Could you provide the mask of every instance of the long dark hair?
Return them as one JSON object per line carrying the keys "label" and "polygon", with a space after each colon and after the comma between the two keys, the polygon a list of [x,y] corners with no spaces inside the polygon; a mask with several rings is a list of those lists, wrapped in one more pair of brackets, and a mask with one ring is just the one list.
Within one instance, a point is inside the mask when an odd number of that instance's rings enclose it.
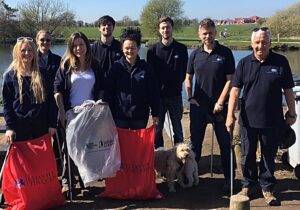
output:
{"label": "long dark hair", "polygon": [[[77,57],[73,52],[73,46],[74,40],[78,38],[82,38],[84,40],[87,49],[85,57],[85,65],[86,69],[89,69],[91,65],[92,57],[91,53],[91,49],[88,38],[87,38],[85,34],[81,32],[73,32],[68,40],[67,49],[62,59],[61,66],[61,68],[66,70],[68,71],[72,69],[76,70],[79,65],[79,60]],[[65,69],[67,63],[68,66],[69,64],[68,69]]]}

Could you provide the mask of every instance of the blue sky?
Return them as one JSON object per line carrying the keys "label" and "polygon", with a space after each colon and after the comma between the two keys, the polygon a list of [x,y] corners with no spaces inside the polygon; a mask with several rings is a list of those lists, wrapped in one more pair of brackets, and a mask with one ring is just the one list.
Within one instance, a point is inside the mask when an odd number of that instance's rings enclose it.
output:
{"label": "blue sky", "polygon": [[[183,0],[184,4],[184,15],[189,18],[196,18],[201,19],[207,17],[215,19],[221,19],[239,17],[248,17],[255,15],[262,17],[268,17],[280,10],[288,7],[300,1],[298,0],[250,0],[248,1],[242,0]],[[103,15],[108,14],[114,17],[115,20],[120,20],[125,16],[129,16],[132,20],[138,19],[144,6],[145,6],[148,0],[63,0],[76,15],[76,20],[82,20],[85,22],[93,22]],[[9,6],[16,7],[19,3],[27,0],[4,0]]]}

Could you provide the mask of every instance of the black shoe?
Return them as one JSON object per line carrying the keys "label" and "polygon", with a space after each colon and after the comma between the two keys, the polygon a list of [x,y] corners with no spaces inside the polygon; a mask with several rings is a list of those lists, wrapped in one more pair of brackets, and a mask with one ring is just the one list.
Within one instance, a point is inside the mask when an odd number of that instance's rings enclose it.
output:
{"label": "black shoe", "polygon": [[62,189],[62,193],[65,197],[66,199],[70,199],[71,195],[71,191],[72,193],[72,198],[73,198],[79,194],[80,194],[80,189],[76,189],[76,186],[75,185],[71,187],[73,188],[70,190],[68,183],[67,185],[63,185]]}
{"label": "black shoe", "polygon": [[83,188],[82,193],[83,197],[88,198],[90,198],[95,197],[95,193],[93,191],[91,187],[88,187],[84,189]]}
{"label": "black shoe", "polygon": [[229,194],[231,192],[230,183],[227,183],[225,182],[222,189],[224,193]]}

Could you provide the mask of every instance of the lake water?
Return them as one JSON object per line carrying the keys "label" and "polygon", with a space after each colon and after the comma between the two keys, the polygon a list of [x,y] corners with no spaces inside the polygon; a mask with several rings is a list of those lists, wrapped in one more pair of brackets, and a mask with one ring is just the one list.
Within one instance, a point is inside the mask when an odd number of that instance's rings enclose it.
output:
{"label": "lake water", "polygon": [[[289,63],[292,69],[293,74],[296,75],[300,75],[300,51],[286,51],[284,52],[277,52],[284,55],[285,55],[289,61]],[[0,46],[0,73],[4,73],[2,72],[7,68],[10,63],[12,58],[11,54],[12,48],[14,46]],[[234,54],[236,65],[240,59],[247,55],[251,53],[251,51],[247,50],[233,50],[233,56]],[[66,45],[55,45],[52,47],[52,51],[57,54],[61,56],[63,55],[66,49]],[[145,58],[147,50],[143,45],[139,53],[141,58]],[[191,53],[193,49],[188,49],[189,53]]]}
{"label": "lake water", "polygon": [[[286,51],[284,52],[277,52],[284,55],[285,55],[289,61],[293,74],[294,75],[300,75],[300,51]],[[0,72],[1,76],[2,74],[8,66],[10,63],[12,59],[11,53],[12,49],[13,46],[0,46]],[[242,58],[251,53],[251,51],[247,50],[232,50],[235,60],[237,66],[238,61]],[[61,56],[63,56],[64,53],[66,49],[66,45],[54,45],[52,48],[53,53],[55,53]],[[145,58],[147,50],[147,48],[143,46],[142,46],[139,52],[139,54],[141,58]],[[187,98],[184,90],[183,93],[183,98]],[[190,49],[188,50],[189,54],[193,51]],[[2,75],[0,79],[1,85],[2,83]]]}

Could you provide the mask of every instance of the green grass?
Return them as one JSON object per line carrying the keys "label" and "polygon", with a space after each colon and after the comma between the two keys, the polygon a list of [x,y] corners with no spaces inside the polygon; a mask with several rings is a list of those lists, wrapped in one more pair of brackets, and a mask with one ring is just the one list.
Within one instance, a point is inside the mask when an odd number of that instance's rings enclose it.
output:
{"label": "green grass", "polygon": [[[258,27],[255,25],[231,25],[227,26],[217,26],[217,30],[218,32],[222,31],[226,31],[231,35],[243,37],[249,37],[253,28]],[[73,27],[71,28],[67,28],[63,31],[64,37],[68,37],[70,36],[72,32],[79,31],[83,32],[88,38],[93,39],[98,39],[99,37],[99,31],[97,27]],[[198,28],[195,26],[187,26],[178,31],[174,31],[174,36],[175,38],[184,40],[187,39],[198,39],[198,31],[197,33]],[[120,35],[123,27],[117,26],[116,25],[114,32],[114,36],[118,38]],[[157,39],[154,34],[154,36],[150,37],[146,37],[144,38],[151,39]]]}
{"label": "green grass", "polygon": [[[217,26],[217,32],[216,39],[218,39],[220,43],[231,48],[236,49],[248,49],[250,45],[250,36],[253,29],[259,26],[255,24],[245,24],[243,25],[227,25]],[[179,30],[174,32],[174,38],[190,47],[193,47],[199,44],[198,30],[197,26],[187,26]],[[64,29],[63,33],[64,35],[63,39],[67,39],[71,34],[72,32],[79,31],[83,32],[87,37],[93,41],[98,40],[100,36],[100,31],[99,33],[98,27],[73,27]],[[277,40],[275,36],[273,39],[273,45],[280,45],[285,44],[297,46],[300,46],[300,38],[282,38],[278,44]],[[156,42],[159,38],[154,35],[151,37],[143,37],[144,41],[148,41],[151,43]],[[114,32],[114,37],[119,38],[123,27],[116,26]],[[226,31],[229,37],[224,38],[220,38],[218,34],[222,31]],[[63,42],[64,40],[59,41]]]}

